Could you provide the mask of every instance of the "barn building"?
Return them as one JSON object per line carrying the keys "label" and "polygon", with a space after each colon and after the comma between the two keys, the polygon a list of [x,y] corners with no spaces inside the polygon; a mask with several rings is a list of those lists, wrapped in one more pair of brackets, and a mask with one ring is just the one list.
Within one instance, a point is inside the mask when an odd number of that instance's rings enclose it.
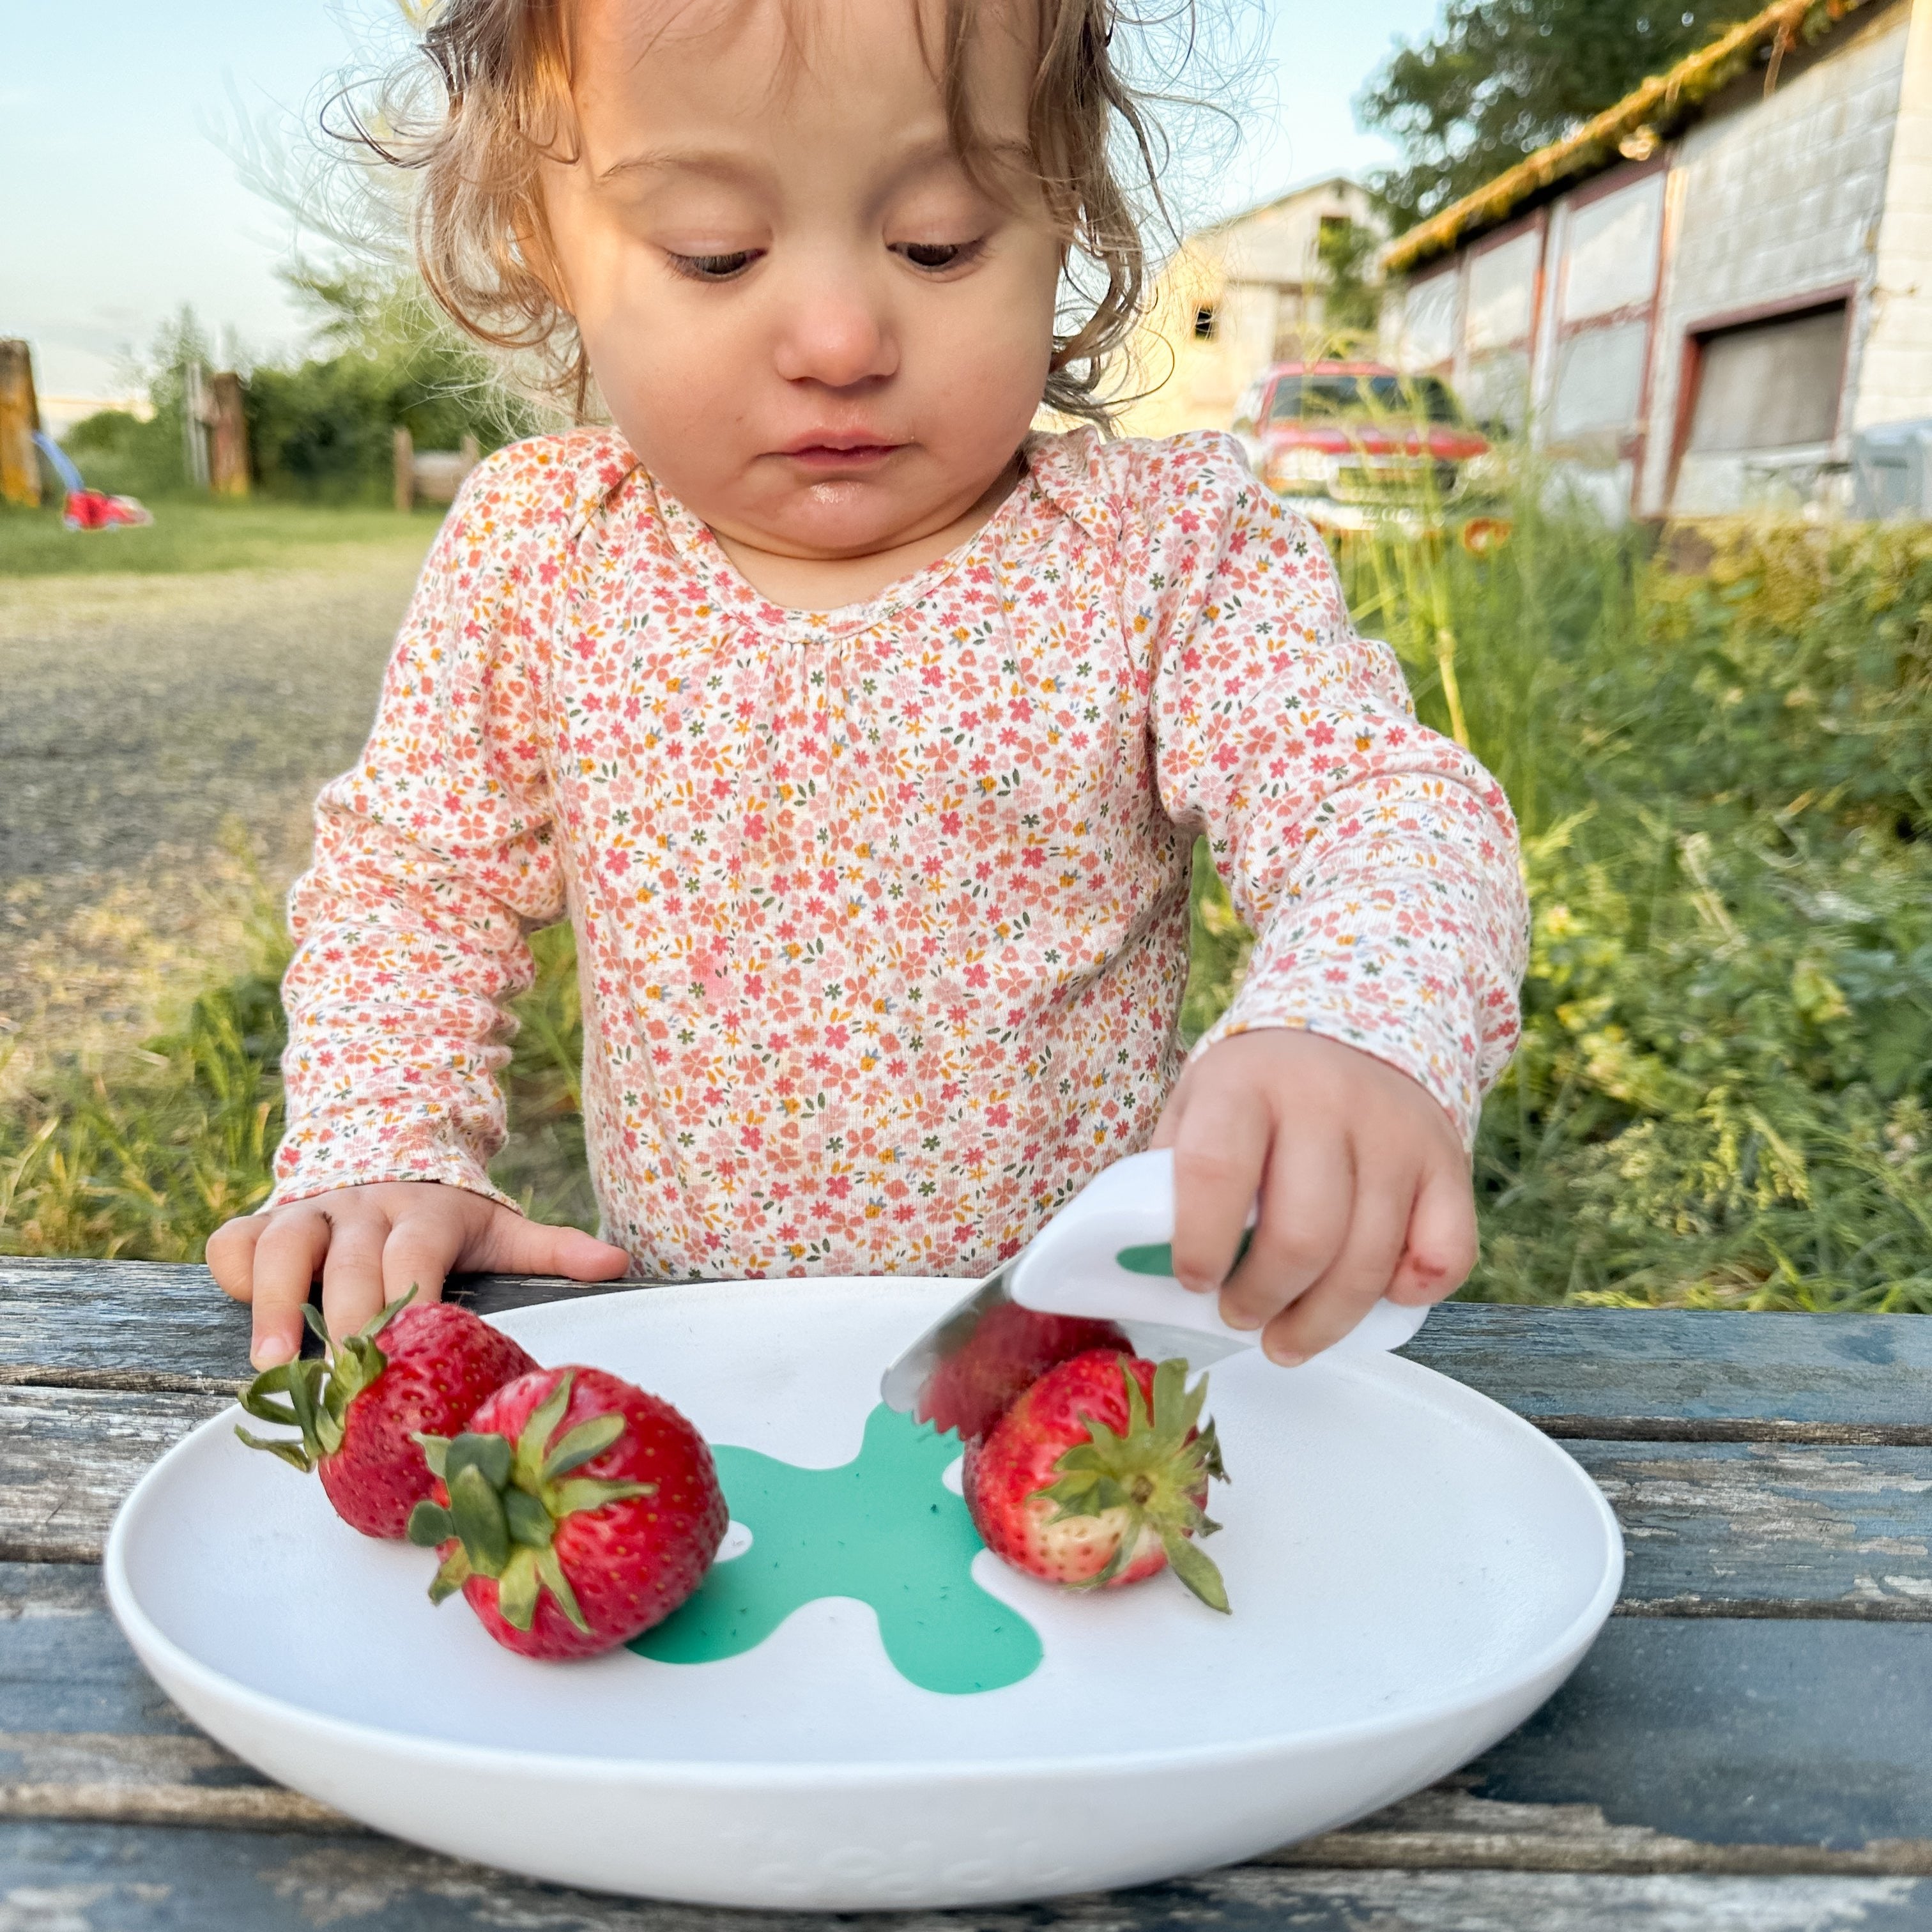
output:
{"label": "barn building", "polygon": [[1932,0],[1780,0],[1555,145],[1396,238],[1382,258],[1394,290],[1385,314],[1386,349],[1405,368],[1445,375],[1475,416],[1522,431],[1610,510],[1653,518],[1851,503],[1854,439],[1874,427],[1932,416]]}
{"label": "barn building", "polygon": [[1240,394],[1270,362],[1316,352],[1326,332],[1322,292],[1328,272],[1321,255],[1324,235],[1336,226],[1369,228],[1378,238],[1388,230],[1365,188],[1345,174],[1313,181],[1191,235],[1162,272],[1132,352],[1136,379],[1150,390],[1119,416],[1124,434],[1153,436],[1198,428],[1226,428]]}

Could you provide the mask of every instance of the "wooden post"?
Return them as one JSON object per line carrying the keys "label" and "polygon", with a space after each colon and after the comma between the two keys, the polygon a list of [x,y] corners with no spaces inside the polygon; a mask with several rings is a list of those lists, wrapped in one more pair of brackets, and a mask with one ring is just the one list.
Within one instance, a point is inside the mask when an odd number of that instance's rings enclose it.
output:
{"label": "wooden post", "polygon": [[225,372],[215,374],[208,385],[207,404],[209,426],[209,484],[216,495],[244,499],[250,494],[250,473],[244,387],[238,374]]}
{"label": "wooden post", "polygon": [[20,339],[0,340],[0,499],[26,507],[38,507],[40,501],[39,457],[32,438],[40,426],[29,345]]}
{"label": "wooden post", "polygon": [[184,460],[188,482],[194,488],[206,489],[209,483],[208,448],[209,410],[205,372],[198,359],[189,362],[183,370],[183,418]]}
{"label": "wooden post", "polygon": [[398,512],[407,514],[413,511],[416,491],[413,439],[406,427],[398,426],[394,433],[394,505]]}

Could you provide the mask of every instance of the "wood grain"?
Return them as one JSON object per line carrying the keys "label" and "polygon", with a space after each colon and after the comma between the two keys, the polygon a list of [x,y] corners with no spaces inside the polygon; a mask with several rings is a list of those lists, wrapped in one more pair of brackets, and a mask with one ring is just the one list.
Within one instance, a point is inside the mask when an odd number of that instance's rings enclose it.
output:
{"label": "wood grain", "polygon": [[1616,1443],[1584,1441],[1564,1445],[1603,1488],[1624,1527],[1627,1558],[1622,1610],[1697,1616],[1821,1615],[1918,1619],[1932,1618],[1932,1449],[1801,1447],[1780,1444]]}
{"label": "wood grain", "polygon": [[58,1562],[98,1561],[112,1516],[135,1482],[164,1451],[195,1426],[229,1405],[220,1397],[179,1394],[124,1394],[17,1387],[0,1390],[0,1559]]}
{"label": "wood grain", "polygon": [[[1707,1439],[1760,1439],[1743,1433],[1752,1424],[1767,1425],[1761,1439],[1797,1439],[1793,1432],[1879,1431],[1862,1439],[1896,1444],[1932,1442],[1925,1390],[1932,1385],[1932,1318],[1503,1307],[1454,1302],[1437,1310],[1406,1354],[1573,1437],[1669,1438],[1708,1424]],[[0,1259],[0,1378],[60,1375],[76,1387],[106,1372],[166,1380],[121,1385],[182,1389],[181,1378],[202,1377],[224,1388],[247,1373],[247,1312],[221,1295],[202,1268],[136,1262]],[[460,1278],[455,1292],[482,1313],[626,1288],[640,1283],[587,1286],[538,1277]]]}
{"label": "wood grain", "polygon": [[[1606,1491],[1624,1528],[1628,1565],[1622,1606],[1624,1613],[1932,1619],[1932,1450],[1575,1442],[1566,1445]],[[220,1396],[16,1386],[0,1388],[0,1558],[97,1562],[115,1509],[143,1472],[172,1442],[227,1405]]]}
{"label": "wood grain", "polygon": [[1932,1929],[1932,1882],[1906,1876],[1624,1875],[1503,1870],[1358,1871],[1250,1864],[1126,1893],[1079,1896],[1036,1906],[976,1908],[964,1912],[867,1913],[862,1920],[794,1912],[748,1912],[598,1897],[505,1876],[380,1839],[21,1823],[0,1828],[0,1898],[26,1901],[43,1917],[12,1924],[92,1932],[200,1932],[209,1925],[264,1932],[314,1932],[314,1927],[347,1924],[365,1932],[826,1932],[836,1924],[881,1932],[1914,1932]]}
{"label": "wood grain", "polygon": [[[1932,1874],[1932,1626],[1665,1621],[1614,1622],[1549,1706],[1450,1782],[1333,1838],[1319,1857],[1331,1864],[1566,1870]],[[0,1566],[0,1816],[327,1828],[315,1809],[232,1796],[242,1786],[272,1788],[199,1735],[154,1687],[112,1624],[92,1572],[74,1566]]]}

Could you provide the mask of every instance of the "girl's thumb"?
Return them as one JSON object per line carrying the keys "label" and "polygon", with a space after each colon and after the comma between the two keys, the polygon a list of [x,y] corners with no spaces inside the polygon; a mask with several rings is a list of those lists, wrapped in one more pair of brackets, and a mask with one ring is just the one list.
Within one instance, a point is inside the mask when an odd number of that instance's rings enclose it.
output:
{"label": "girl's thumb", "polygon": [[504,1220],[512,1224],[500,1228],[500,1267],[504,1272],[562,1276],[585,1281],[611,1280],[624,1275],[631,1264],[628,1252],[580,1230],[537,1223],[505,1214]]}

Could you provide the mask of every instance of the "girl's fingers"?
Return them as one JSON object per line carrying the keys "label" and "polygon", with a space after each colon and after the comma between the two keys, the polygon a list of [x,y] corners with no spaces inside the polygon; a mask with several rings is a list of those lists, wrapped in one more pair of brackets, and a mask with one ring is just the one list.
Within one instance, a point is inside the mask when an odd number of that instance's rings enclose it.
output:
{"label": "girl's fingers", "polygon": [[393,1223],[382,1250],[382,1292],[385,1304],[400,1300],[413,1288],[418,1303],[440,1300],[446,1275],[463,1252],[470,1234],[468,1204],[481,1198],[454,1188],[439,1189],[437,1198],[400,1215]]}
{"label": "girl's fingers", "polygon": [[1459,1156],[1435,1159],[1428,1164],[1408,1220],[1406,1246],[1388,1293],[1392,1299],[1412,1306],[1430,1305],[1450,1294],[1467,1280],[1479,1256],[1479,1244],[1474,1204],[1468,1168]]}
{"label": "girl's fingers", "polygon": [[386,1216],[371,1206],[332,1216],[330,1244],[322,1270],[322,1312],[330,1336],[337,1340],[356,1332],[380,1312],[385,1304],[382,1256],[391,1226]]}
{"label": "girl's fingers", "polygon": [[308,1304],[311,1286],[329,1246],[330,1228],[320,1210],[305,1204],[272,1215],[254,1246],[253,1257],[253,1334],[250,1360],[258,1370],[294,1359],[299,1354],[304,1327],[302,1310]]}
{"label": "girl's fingers", "polygon": [[1270,1359],[1287,1366],[1305,1360],[1346,1336],[1387,1292],[1403,1252],[1414,1194],[1414,1180],[1390,1182],[1365,1174],[1358,1184],[1345,1236],[1332,1260],[1304,1293],[1267,1325],[1262,1345]]}
{"label": "girl's fingers", "polygon": [[1233,1327],[1261,1328],[1310,1288],[1330,1266],[1347,1237],[1357,1184],[1346,1142],[1337,1134],[1301,1139],[1278,1131],[1261,1192],[1260,1217],[1247,1253],[1222,1292],[1222,1315]]}
{"label": "girl's fingers", "polygon": [[556,1276],[586,1281],[617,1280],[628,1270],[632,1259],[626,1251],[576,1228],[543,1225],[499,1208],[488,1234],[488,1265],[506,1272]]}
{"label": "girl's fingers", "polygon": [[256,1248],[268,1223],[267,1216],[257,1215],[232,1220],[214,1232],[206,1244],[205,1262],[218,1286],[230,1297],[244,1303],[252,1300],[254,1292],[253,1265]]}
{"label": "girl's fingers", "polygon": [[1220,1096],[1210,1089],[1197,1094],[1181,1118],[1173,1145],[1174,1208],[1172,1255],[1174,1274],[1185,1286],[1197,1292],[1209,1292],[1221,1286],[1233,1265],[1267,1160],[1270,1124],[1265,1107],[1251,1093]]}

